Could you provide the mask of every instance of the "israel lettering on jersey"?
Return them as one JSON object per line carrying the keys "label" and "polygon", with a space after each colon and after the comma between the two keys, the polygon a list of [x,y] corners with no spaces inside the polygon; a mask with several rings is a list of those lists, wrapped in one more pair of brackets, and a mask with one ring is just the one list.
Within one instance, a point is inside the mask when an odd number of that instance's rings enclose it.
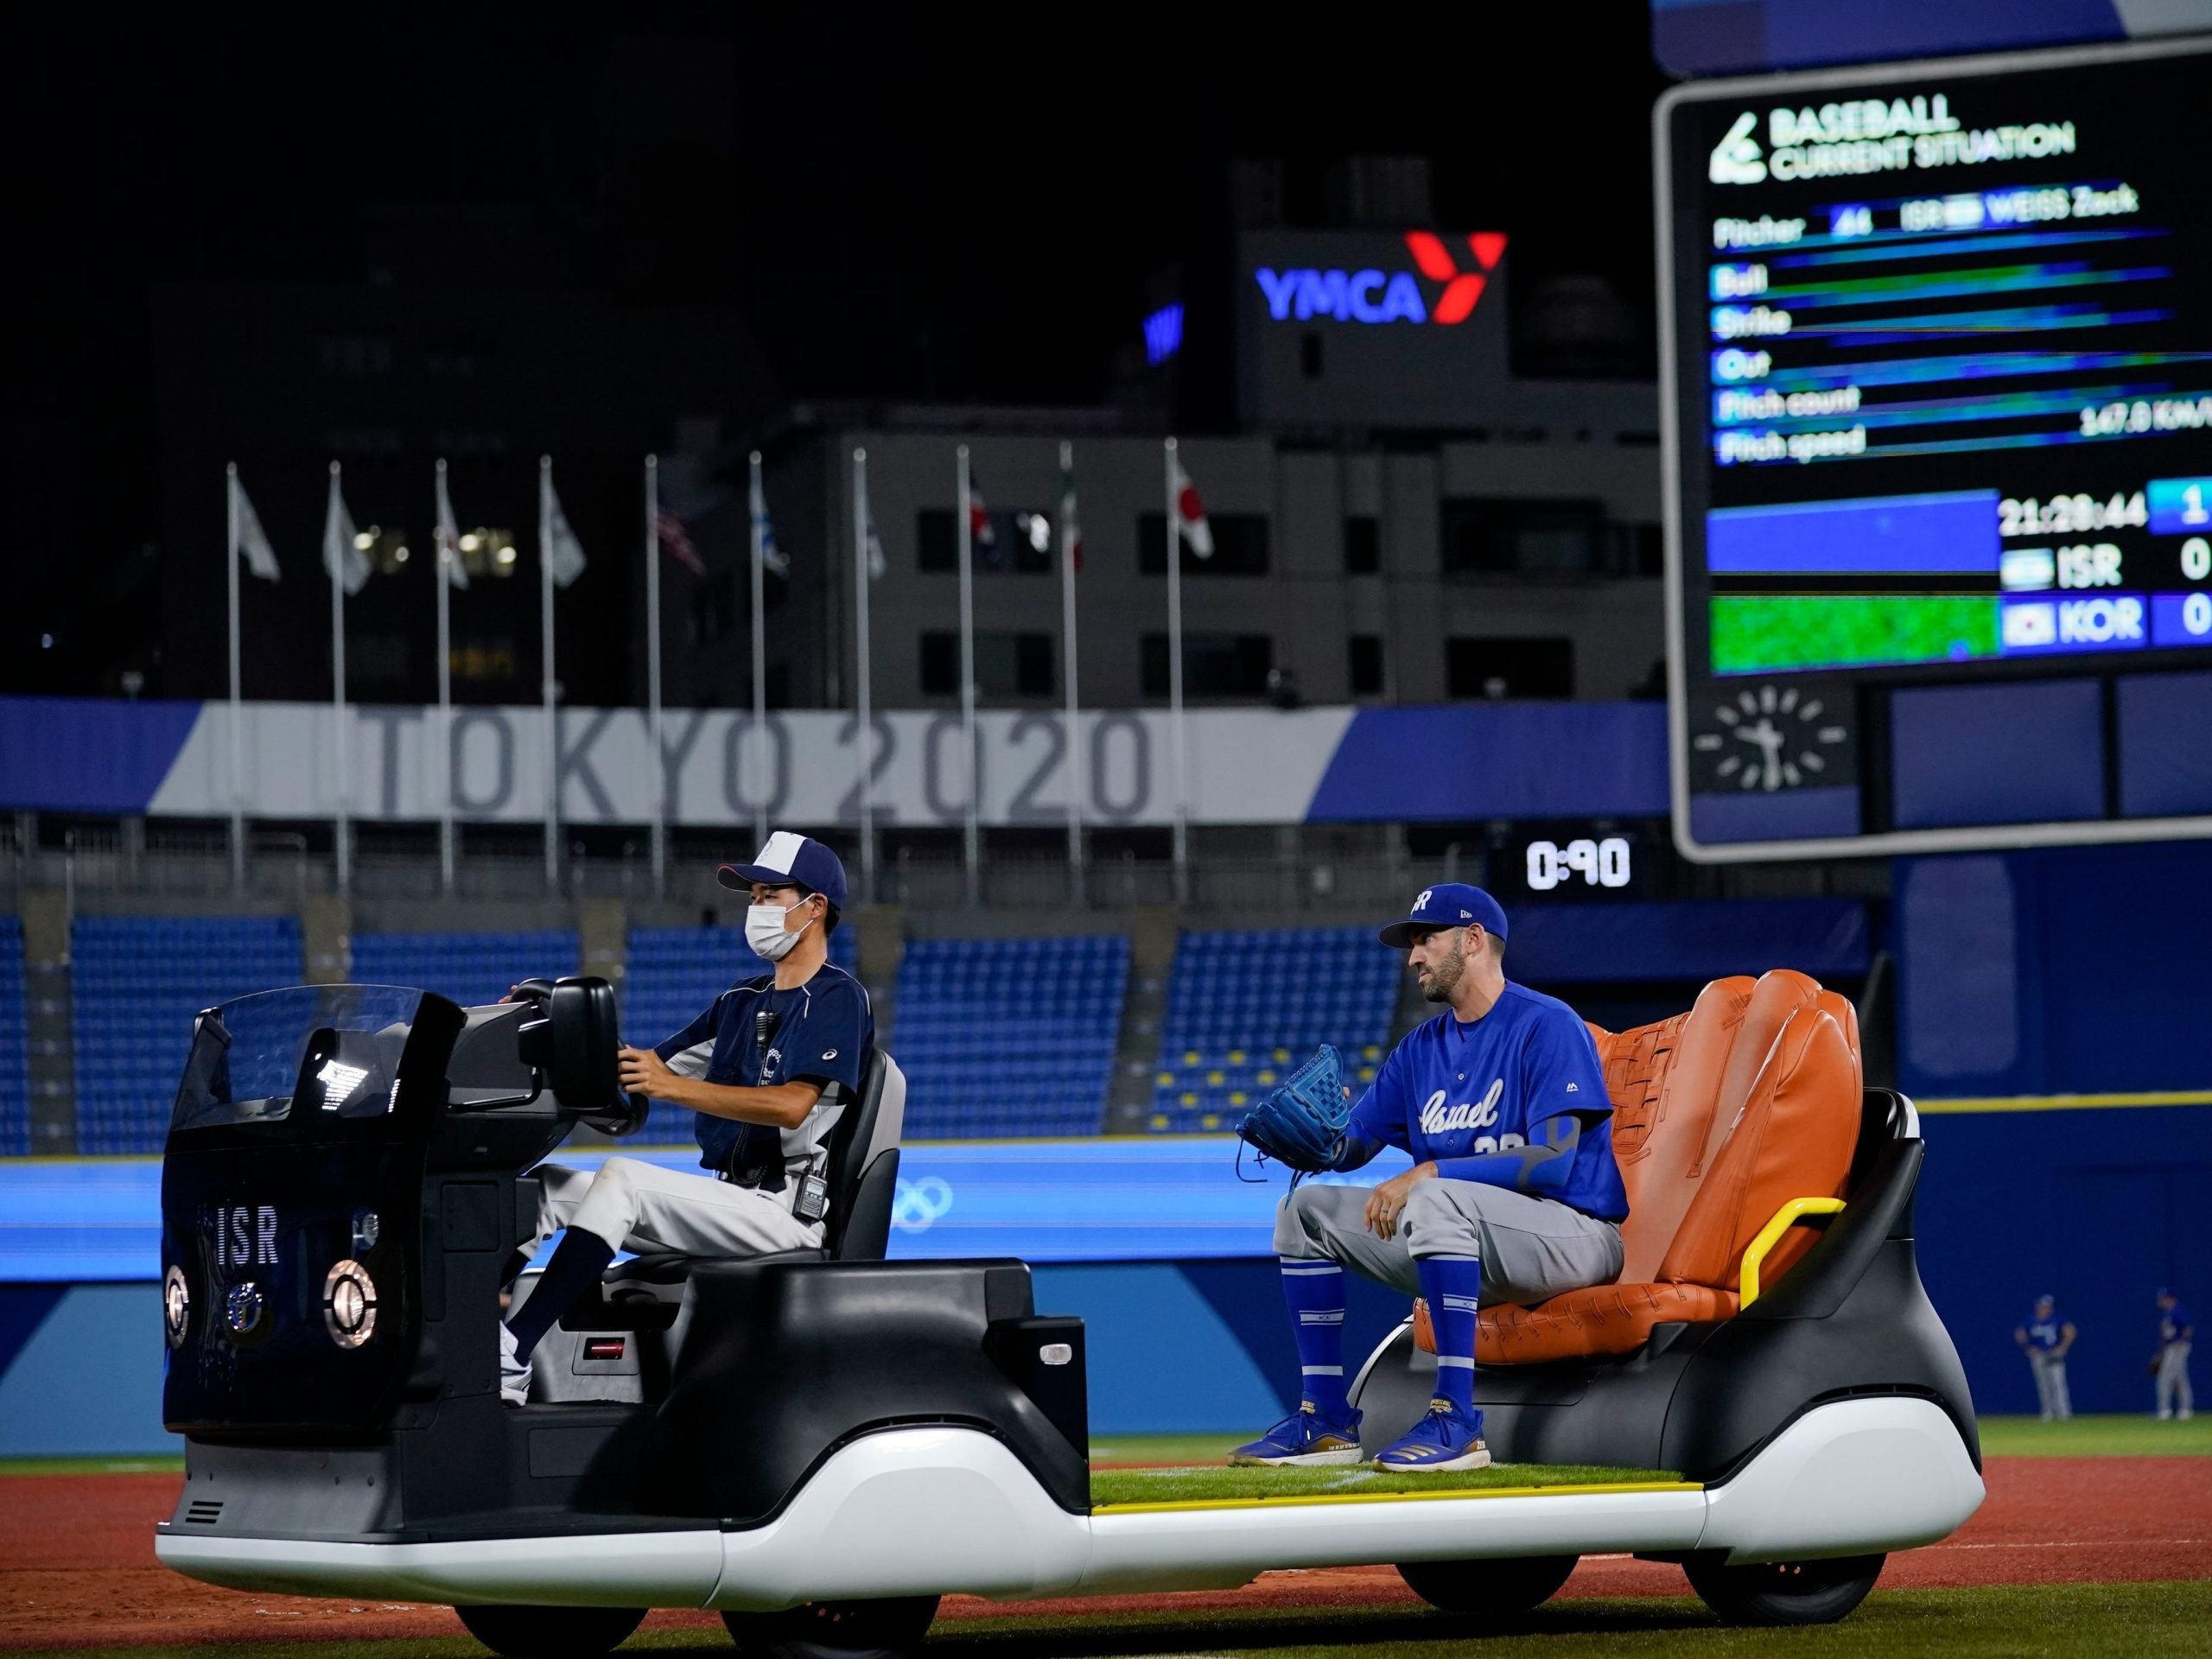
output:
{"label": "israel lettering on jersey", "polygon": [[1481,1020],[1464,1024],[1448,1008],[1414,1029],[1389,1056],[1351,1113],[1351,1130],[1366,1140],[1400,1147],[1420,1161],[1478,1157],[1525,1147],[1535,1126],[1564,1114],[1573,1115],[1582,1129],[1566,1181],[1546,1193],[1599,1219],[1618,1221],[1629,1208],[1611,1142],[1611,1105],[1593,1038],[1581,1020],[1566,1003],[1509,982],[1497,1003]]}

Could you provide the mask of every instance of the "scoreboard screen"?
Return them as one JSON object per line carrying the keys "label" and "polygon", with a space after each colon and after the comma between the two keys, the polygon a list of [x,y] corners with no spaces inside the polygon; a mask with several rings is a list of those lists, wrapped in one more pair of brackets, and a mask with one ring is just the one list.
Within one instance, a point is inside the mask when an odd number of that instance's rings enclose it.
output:
{"label": "scoreboard screen", "polygon": [[[2183,134],[2212,82],[2212,43],[2198,41],[1693,85],[1669,95],[1657,111],[1669,470],[1669,597],[1677,836],[1690,857],[1722,858],[2005,843],[2148,834],[2121,797],[2113,711],[2135,674],[2212,668],[2212,169]],[[1976,722],[2017,731],[2007,700],[2070,679],[2050,709],[2095,699],[2094,718],[2060,722],[2094,734],[2078,798],[1999,788],[1986,810],[1918,785],[1948,741],[1967,762],[1987,752]],[[1942,688],[1987,688],[1980,702],[1929,700]]]}

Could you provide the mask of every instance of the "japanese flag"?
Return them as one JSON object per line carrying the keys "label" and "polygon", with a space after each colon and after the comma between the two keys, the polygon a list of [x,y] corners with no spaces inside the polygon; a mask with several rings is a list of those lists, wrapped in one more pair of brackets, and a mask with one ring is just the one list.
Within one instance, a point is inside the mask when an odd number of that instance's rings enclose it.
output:
{"label": "japanese flag", "polygon": [[1169,461],[1179,533],[1195,556],[1202,559],[1211,558],[1214,551],[1213,537],[1202,499],[1180,461],[1179,454],[1171,453]]}

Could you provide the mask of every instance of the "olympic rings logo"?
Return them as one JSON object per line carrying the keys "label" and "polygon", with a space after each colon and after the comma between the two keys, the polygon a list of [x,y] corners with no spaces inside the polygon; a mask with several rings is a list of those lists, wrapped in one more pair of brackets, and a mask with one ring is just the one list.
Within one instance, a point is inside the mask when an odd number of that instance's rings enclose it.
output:
{"label": "olympic rings logo", "polygon": [[938,1177],[930,1176],[911,1183],[903,1179],[897,1181],[893,1209],[893,1222],[901,1231],[922,1232],[949,1212],[953,1204],[953,1191],[950,1184]]}

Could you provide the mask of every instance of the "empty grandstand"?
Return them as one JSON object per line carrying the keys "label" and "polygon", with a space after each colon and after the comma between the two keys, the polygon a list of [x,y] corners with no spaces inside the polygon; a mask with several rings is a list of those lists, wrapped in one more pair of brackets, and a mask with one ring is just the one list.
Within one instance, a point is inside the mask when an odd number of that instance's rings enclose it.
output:
{"label": "empty grandstand", "polygon": [[[717,995],[740,980],[768,970],[769,965],[747,944],[741,927],[632,928],[627,936],[627,969],[624,982],[624,1040],[645,1046],[674,1034],[708,1007]],[[696,1115],[683,1108],[656,1103],[639,1139],[652,1144],[679,1144],[693,1139]],[[842,926],[830,934],[830,961],[849,972],[855,971],[855,933]]]}
{"label": "empty grandstand", "polygon": [[146,1153],[160,1151],[198,1011],[251,991],[300,982],[302,965],[300,927],[295,917],[186,918],[96,916],[77,918],[72,926],[72,976],[78,1147],[83,1153]]}
{"label": "empty grandstand", "polygon": [[1340,1049],[1354,1088],[1370,1080],[1389,1042],[1403,964],[1402,954],[1379,947],[1371,928],[1185,932],[1179,942],[1163,1025],[1150,1128],[1156,1132],[1210,1132],[1230,1128],[1253,1101],[1325,1041]]}
{"label": "empty grandstand", "polygon": [[905,1131],[909,1139],[1089,1135],[1097,1132],[1103,1114],[1128,977],[1130,946],[1125,937],[1096,935],[1052,938],[918,940],[908,944],[899,973],[892,1047],[909,1082]]}
{"label": "empty grandstand", "polygon": [[22,1155],[29,1151],[28,1048],[22,926],[18,917],[0,915],[0,1155]]}
{"label": "empty grandstand", "polygon": [[580,953],[578,937],[575,931],[543,930],[496,932],[356,932],[352,938],[351,978],[356,982],[407,986],[435,992],[466,1007],[487,1005],[504,999],[516,982],[531,976],[558,977],[576,973]]}

